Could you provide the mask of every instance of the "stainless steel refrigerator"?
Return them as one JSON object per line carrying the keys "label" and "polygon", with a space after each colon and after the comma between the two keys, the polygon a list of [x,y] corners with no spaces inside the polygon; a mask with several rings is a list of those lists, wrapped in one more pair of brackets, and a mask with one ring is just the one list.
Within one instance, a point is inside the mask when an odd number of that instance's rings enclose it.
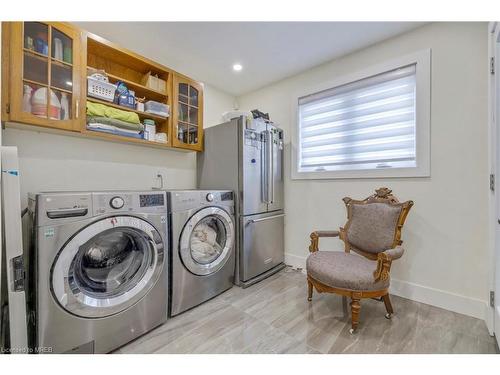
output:
{"label": "stainless steel refrigerator", "polygon": [[229,189],[235,191],[235,209],[238,233],[235,284],[245,287],[251,285],[284,268],[284,223],[283,158],[283,131],[269,121],[242,116],[231,121],[204,129],[204,152],[198,154],[197,165],[197,180],[199,189]]}

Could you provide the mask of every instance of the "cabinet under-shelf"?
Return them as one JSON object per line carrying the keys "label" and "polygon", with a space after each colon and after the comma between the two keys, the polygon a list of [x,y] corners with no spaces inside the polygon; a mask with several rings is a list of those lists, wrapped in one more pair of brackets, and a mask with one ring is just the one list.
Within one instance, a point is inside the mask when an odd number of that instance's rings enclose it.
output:
{"label": "cabinet under-shelf", "polygon": [[87,129],[80,133],[84,136],[94,138],[98,138],[111,141],[124,143],[131,143],[150,146],[157,148],[171,148],[170,143],[166,142],[149,141],[149,140],[131,137],[102,132]]}

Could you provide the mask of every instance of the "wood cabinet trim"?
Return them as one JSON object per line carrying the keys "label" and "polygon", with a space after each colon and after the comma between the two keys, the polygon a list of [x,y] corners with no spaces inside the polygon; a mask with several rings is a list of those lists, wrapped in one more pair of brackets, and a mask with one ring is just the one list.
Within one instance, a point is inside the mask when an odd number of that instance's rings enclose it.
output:
{"label": "wood cabinet trim", "polygon": [[8,105],[10,108],[10,90],[9,92],[10,84],[10,55],[9,41],[10,39],[10,23],[6,22],[1,22],[2,32],[2,40],[1,63],[2,86],[1,89],[1,118],[2,122],[9,121],[10,119],[10,109],[8,112],[7,107]]}
{"label": "wood cabinet trim", "polygon": [[[203,88],[203,84],[180,74],[174,74],[173,81],[173,87],[172,94],[173,98],[172,115],[172,130],[173,138],[172,136],[173,146],[196,151],[203,151],[203,109],[204,105]],[[198,120],[197,118],[198,126],[198,143],[194,144],[188,144],[180,141],[177,137],[177,128],[179,108],[179,102],[178,98],[179,94],[179,83],[184,83],[198,89]]]}

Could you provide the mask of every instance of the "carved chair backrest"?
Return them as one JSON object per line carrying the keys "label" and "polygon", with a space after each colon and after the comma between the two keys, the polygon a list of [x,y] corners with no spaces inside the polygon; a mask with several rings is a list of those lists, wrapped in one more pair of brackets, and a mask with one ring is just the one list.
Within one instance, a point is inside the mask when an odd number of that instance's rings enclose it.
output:
{"label": "carved chair backrest", "polygon": [[345,242],[345,250],[348,252],[352,250],[370,259],[376,259],[378,253],[395,247],[402,244],[401,237],[401,231],[407,216],[410,210],[413,205],[413,201],[399,202],[390,189],[384,187],[376,190],[376,193],[363,200],[354,200],[347,197],[343,199],[347,210],[347,222],[344,227],[340,229],[340,238]]}

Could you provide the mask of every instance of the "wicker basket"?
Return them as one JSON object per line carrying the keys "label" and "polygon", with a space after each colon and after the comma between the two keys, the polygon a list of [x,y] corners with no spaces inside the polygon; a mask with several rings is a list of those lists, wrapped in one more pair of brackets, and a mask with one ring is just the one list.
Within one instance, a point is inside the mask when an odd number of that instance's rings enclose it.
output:
{"label": "wicker basket", "polygon": [[158,77],[158,75],[153,75],[151,71],[150,71],[144,75],[142,79],[141,84],[147,87],[160,92],[165,93],[166,91],[166,81]]}
{"label": "wicker basket", "polygon": [[111,83],[98,80],[91,77],[87,77],[88,87],[88,95],[102,100],[113,102],[116,89],[116,85]]}

